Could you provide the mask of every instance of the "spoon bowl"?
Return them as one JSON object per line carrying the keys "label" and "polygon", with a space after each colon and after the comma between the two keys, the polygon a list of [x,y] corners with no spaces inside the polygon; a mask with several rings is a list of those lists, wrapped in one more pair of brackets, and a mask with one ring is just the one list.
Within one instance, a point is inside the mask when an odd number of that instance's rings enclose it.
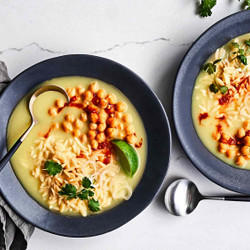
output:
{"label": "spoon bowl", "polygon": [[45,92],[50,91],[54,91],[59,92],[63,94],[67,100],[68,104],[70,100],[68,95],[66,91],[62,88],[60,86],[54,85],[47,85],[38,89],[34,92],[30,98],[28,108],[29,108],[29,112],[31,116],[31,124],[29,127],[23,134],[16,142],[3,158],[0,161],[0,173],[1,171],[12,156],[22,143],[29,133],[34,126],[34,125],[38,123],[33,111],[33,106],[35,101],[37,97]]}

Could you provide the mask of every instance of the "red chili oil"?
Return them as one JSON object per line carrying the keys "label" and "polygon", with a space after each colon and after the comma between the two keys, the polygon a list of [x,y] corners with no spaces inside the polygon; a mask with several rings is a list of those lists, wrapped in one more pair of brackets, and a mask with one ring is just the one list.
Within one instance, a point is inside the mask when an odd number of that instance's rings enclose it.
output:
{"label": "red chili oil", "polygon": [[200,113],[198,118],[199,120],[200,125],[201,123],[201,121],[207,118],[208,118],[208,113]]}

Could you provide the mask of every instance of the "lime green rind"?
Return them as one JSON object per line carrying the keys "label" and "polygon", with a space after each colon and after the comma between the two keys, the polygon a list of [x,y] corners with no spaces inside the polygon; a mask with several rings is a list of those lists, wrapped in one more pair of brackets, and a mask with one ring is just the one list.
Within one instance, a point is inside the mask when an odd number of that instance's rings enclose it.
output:
{"label": "lime green rind", "polygon": [[119,162],[127,174],[128,175],[132,178],[136,172],[138,168],[139,164],[139,159],[136,150],[129,144],[122,140],[112,140],[111,142],[114,146],[115,152],[116,154],[119,158]]}

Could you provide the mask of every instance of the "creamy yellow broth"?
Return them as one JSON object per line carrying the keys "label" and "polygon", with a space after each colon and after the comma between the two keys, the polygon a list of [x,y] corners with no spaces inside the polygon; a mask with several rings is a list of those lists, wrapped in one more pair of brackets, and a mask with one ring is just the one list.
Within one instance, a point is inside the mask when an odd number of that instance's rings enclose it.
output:
{"label": "creamy yellow broth", "polygon": [[[63,99],[62,94],[55,92],[47,92],[38,97],[34,105],[34,112],[39,122],[31,131],[20,147],[11,159],[11,164],[15,173],[23,186],[30,195],[38,202],[45,207],[48,207],[45,199],[44,200],[39,192],[39,181],[31,175],[31,171],[33,170],[34,166],[33,160],[30,155],[31,147],[34,146],[34,141],[40,136],[44,135],[48,130],[52,122],[62,122],[66,113],[72,113],[76,116],[79,116],[81,110],[73,107],[68,107],[62,110],[56,118],[52,118],[48,113],[49,108],[54,105],[56,99]],[[107,93],[114,93],[119,101],[123,101],[127,103],[129,109],[125,112],[131,114],[133,118],[133,123],[138,138],[143,138],[143,144],[141,148],[136,149],[139,156],[139,167],[133,178],[126,177],[129,183],[134,190],[139,181],[140,180],[144,170],[146,159],[146,152],[147,148],[146,143],[146,136],[143,124],[136,110],[128,99],[117,89],[113,86],[104,82],[98,80],[98,83],[101,88],[105,89]],[[26,95],[19,103],[14,110],[9,121],[7,139],[8,137],[8,147],[9,149],[28,127],[31,121],[27,106],[30,95]],[[42,85],[55,84],[60,86],[66,89],[70,87],[74,87],[81,85],[86,88],[94,79],[83,77],[76,77],[68,77],[56,78],[42,83]],[[50,133],[57,139],[64,138],[62,139],[73,138],[73,136],[60,130],[57,130]],[[122,201],[112,201],[111,205],[101,211],[107,210],[115,206]],[[83,131],[88,131],[87,124],[86,122],[84,125]],[[120,174],[124,175],[123,170]]]}
{"label": "creamy yellow broth", "polygon": [[[218,158],[232,166],[246,169],[250,169],[250,161],[248,160],[244,166],[240,166],[236,165],[234,158],[228,158],[225,154],[218,151],[218,142],[213,138],[213,134],[216,130],[216,126],[218,123],[218,119],[215,119],[215,114],[212,110],[213,101],[216,99],[214,95],[211,99],[209,96],[209,85],[214,82],[214,76],[207,73],[203,71],[201,71],[196,79],[193,92],[192,101],[192,116],[194,125],[197,133],[202,142],[207,149]],[[250,33],[233,39],[225,45],[217,50],[208,60],[207,62],[213,62],[219,58],[224,59],[228,57],[224,54],[219,55],[224,49],[227,54],[232,48],[232,42],[244,43],[244,41],[250,39]],[[223,125],[223,131],[225,131],[232,135],[236,134],[238,129],[242,127],[243,120],[235,120],[227,126]],[[201,125],[199,122],[199,114],[207,112],[200,107],[208,107],[208,118],[202,120]],[[244,73],[249,71],[250,58],[249,52],[247,52],[248,66],[240,65]],[[228,59],[229,63],[231,61]],[[250,46],[248,50],[250,50]]]}

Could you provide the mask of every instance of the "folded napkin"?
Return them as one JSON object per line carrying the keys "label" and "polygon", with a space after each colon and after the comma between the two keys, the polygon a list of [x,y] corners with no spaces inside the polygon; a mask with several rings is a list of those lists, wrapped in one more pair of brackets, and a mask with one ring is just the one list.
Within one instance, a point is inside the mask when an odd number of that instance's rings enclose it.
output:
{"label": "folded napkin", "polygon": [[[22,250],[27,248],[27,243],[34,230],[34,227],[26,222],[22,219],[8,206],[0,194],[0,250]],[[6,65],[0,60],[0,93],[4,88],[10,81],[8,74]]]}

